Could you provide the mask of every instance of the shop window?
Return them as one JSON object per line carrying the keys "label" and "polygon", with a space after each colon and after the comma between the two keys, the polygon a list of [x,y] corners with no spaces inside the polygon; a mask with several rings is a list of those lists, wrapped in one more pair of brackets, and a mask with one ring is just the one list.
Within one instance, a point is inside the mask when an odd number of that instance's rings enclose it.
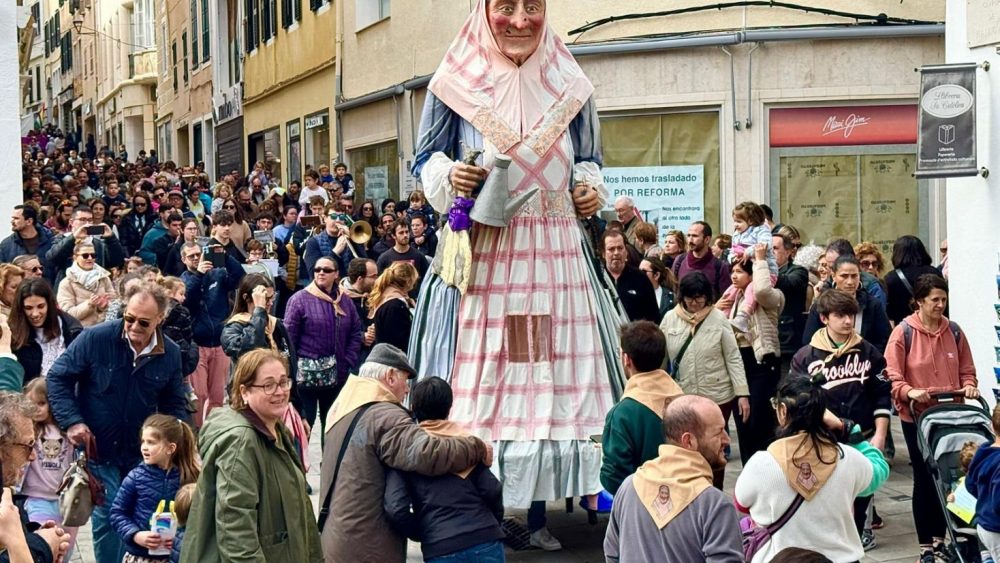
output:
{"label": "shop window", "polygon": [[893,243],[900,235],[911,234],[927,238],[921,228],[921,214],[926,206],[922,204],[917,180],[912,176],[915,160],[914,152],[889,153],[792,155],[778,156],[779,199],[777,211],[781,221],[794,225],[803,233],[804,242],[812,241],[821,245],[832,239],[843,238],[853,242],[872,241],[884,253],[891,253]]}
{"label": "shop window", "polygon": [[[686,202],[683,198],[692,198],[688,189],[684,196],[675,191],[672,195],[658,195],[648,190],[640,197],[633,196],[645,220],[661,224],[661,233],[669,222],[684,231],[692,221],[705,220],[711,224],[715,232],[723,232],[726,225],[720,225],[720,175],[719,114],[715,111],[624,116],[601,116],[602,142],[605,168],[648,168],[650,173],[642,176],[673,174],[670,167],[680,167],[676,171],[698,170],[701,174],[700,181],[703,199]],[[672,217],[663,210],[685,209],[678,215],[668,210]],[[638,184],[635,188],[649,188],[650,185]],[[612,210],[613,201],[609,201],[606,211]]]}
{"label": "shop window", "polygon": [[315,169],[324,164],[330,165],[330,127],[328,110],[304,117],[305,141],[305,163],[311,166]]}
{"label": "shop window", "polygon": [[296,120],[287,123],[287,133],[288,145],[287,149],[288,157],[288,166],[287,177],[289,181],[301,181],[302,173],[301,139],[300,132],[300,122]]}
{"label": "shop window", "polygon": [[348,151],[349,161],[349,171],[355,179],[356,188],[355,201],[374,200],[376,204],[376,209],[380,208],[381,201],[387,198],[398,199],[400,194],[399,177],[399,160],[397,142],[392,141]]}

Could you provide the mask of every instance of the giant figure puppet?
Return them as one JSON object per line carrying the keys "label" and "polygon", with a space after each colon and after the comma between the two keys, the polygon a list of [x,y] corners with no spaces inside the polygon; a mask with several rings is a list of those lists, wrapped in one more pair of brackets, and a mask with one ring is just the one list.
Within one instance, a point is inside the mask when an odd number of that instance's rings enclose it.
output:
{"label": "giant figure puppet", "polygon": [[[617,331],[622,317],[582,223],[602,208],[607,197],[602,178],[599,124],[591,95],[594,88],[557,34],[545,23],[545,0],[479,0],[432,79],[422,117],[414,171],[434,208],[449,211],[448,237],[458,235],[471,252],[440,250],[418,300],[409,352],[422,377],[436,375],[450,381],[454,394],[453,419],[481,438],[495,444],[495,468],[504,484],[504,504],[511,508],[529,508],[528,527],[547,549],[559,548],[544,527],[544,501],[599,492],[600,451],[588,438],[603,431],[604,417],[624,385]],[[511,202],[507,209],[478,209],[482,215],[503,216],[500,227],[474,222],[467,236],[469,206],[494,205],[498,200]],[[501,197],[486,197],[487,177],[509,163]],[[480,147],[484,152],[474,164],[462,162],[464,147]]]}

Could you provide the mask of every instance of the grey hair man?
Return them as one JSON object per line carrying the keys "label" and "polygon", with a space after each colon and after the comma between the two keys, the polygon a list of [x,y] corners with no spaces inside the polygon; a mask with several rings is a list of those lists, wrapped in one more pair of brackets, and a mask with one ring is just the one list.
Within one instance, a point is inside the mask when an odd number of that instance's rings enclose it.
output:
{"label": "grey hair man", "polygon": [[0,561],[17,560],[27,560],[50,563],[64,556],[69,547],[69,535],[61,528],[49,523],[41,527],[36,524],[29,524],[24,504],[27,499],[26,495],[14,495],[8,487],[15,487],[21,482],[25,467],[36,459],[34,428],[32,418],[36,412],[36,406],[21,393],[0,392],[0,461],[2,465],[3,491],[0,501],[0,510],[6,511],[15,507],[20,511],[21,533],[5,539],[5,553],[0,556]]}
{"label": "grey hair man", "polygon": [[635,228],[642,222],[635,208],[635,202],[631,197],[625,196],[619,196],[614,203],[614,210],[617,218],[623,225],[624,232],[627,242],[635,247],[636,244]]}
{"label": "grey hair man", "polygon": [[356,376],[349,376],[327,418],[320,493],[321,497],[319,522],[322,538],[324,557],[327,561],[372,561],[403,563],[406,559],[406,540],[392,529],[384,513],[383,504],[386,482],[385,467],[432,476],[461,471],[481,462],[491,464],[492,450],[476,437],[441,437],[430,435],[418,425],[409,411],[401,405],[409,390],[409,381],[417,375],[400,348],[384,343],[375,345]]}
{"label": "grey hair man", "polygon": [[743,561],[742,540],[736,511],[730,499],[720,490],[712,487],[712,469],[726,466],[724,450],[729,441],[721,411],[712,400],[694,395],[683,395],[670,402],[664,411],[662,425],[667,444],[660,446],[658,456],[639,467],[635,474],[625,479],[615,496],[604,544],[605,555],[608,562],[637,563],[668,561],[738,563]]}

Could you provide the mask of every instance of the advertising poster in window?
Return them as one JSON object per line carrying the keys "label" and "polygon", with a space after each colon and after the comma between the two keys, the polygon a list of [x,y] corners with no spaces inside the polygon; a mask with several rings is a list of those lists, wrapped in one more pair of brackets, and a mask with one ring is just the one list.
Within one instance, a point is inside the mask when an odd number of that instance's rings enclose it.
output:
{"label": "advertising poster in window", "polygon": [[365,198],[374,200],[378,205],[383,200],[389,197],[388,174],[388,166],[369,166],[364,168],[364,186]]}
{"label": "advertising poster in window", "polygon": [[919,233],[919,207],[917,187],[917,181],[912,175],[915,162],[914,155],[900,155],[861,155],[861,206],[862,210],[861,239],[875,244],[885,256],[890,255],[895,239],[904,234]]}
{"label": "advertising poster in window", "polygon": [[635,202],[637,210],[645,221],[655,224],[662,241],[668,231],[676,229],[686,232],[692,222],[704,220],[704,165],[686,165],[681,166],[615,167],[604,168],[603,173],[609,197],[605,210],[613,212],[615,200],[621,196],[631,197]]}
{"label": "advertising poster in window", "polygon": [[804,228],[803,243],[812,240],[822,245],[830,238],[845,238],[852,241],[859,240],[857,230],[859,222],[857,199],[858,184],[857,175],[857,155],[841,156],[820,156],[782,157],[780,164],[780,216],[783,222]]}

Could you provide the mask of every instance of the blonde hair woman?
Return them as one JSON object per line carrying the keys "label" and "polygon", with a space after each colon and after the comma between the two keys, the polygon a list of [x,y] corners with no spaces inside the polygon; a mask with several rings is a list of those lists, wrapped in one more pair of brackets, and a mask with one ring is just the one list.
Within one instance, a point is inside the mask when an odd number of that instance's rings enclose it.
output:
{"label": "blonde hair woman", "polygon": [[60,282],[57,293],[57,301],[60,308],[78,320],[86,328],[104,321],[107,308],[116,295],[109,271],[96,264],[96,254],[94,245],[88,241],[75,245],[73,264],[67,269],[65,278]]}
{"label": "blonde hair woman", "polygon": [[6,354],[11,352],[11,342],[10,331],[8,327],[8,319],[10,315],[12,305],[16,297],[18,287],[25,277],[26,273],[24,269],[12,264],[0,264],[0,309],[0,354]]}
{"label": "blonde hair woman", "polygon": [[368,296],[369,318],[375,321],[372,325],[375,332],[373,345],[384,342],[391,344],[403,351],[407,352],[412,324],[411,301],[407,295],[415,286],[418,279],[418,273],[415,267],[407,262],[395,262],[383,271],[375,282]]}

